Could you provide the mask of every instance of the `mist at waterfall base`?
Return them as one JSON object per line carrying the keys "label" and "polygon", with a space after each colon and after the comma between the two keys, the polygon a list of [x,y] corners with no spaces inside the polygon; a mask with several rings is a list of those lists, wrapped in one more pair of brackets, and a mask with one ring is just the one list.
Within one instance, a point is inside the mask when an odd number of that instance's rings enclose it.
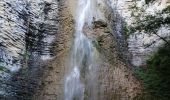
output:
{"label": "mist at waterfall base", "polygon": [[78,3],[76,14],[76,19],[75,17],[76,22],[75,27],[75,37],[70,56],[69,61],[68,71],[65,77],[64,95],[64,99],[67,100],[96,100],[98,96],[97,85],[97,73],[98,65],[96,64],[97,62],[98,57],[96,56],[98,55],[96,50],[93,46],[91,40],[88,39],[83,31],[83,27],[87,24],[88,28],[89,27],[93,26],[91,25],[94,17],[96,16],[95,12],[95,7],[96,1],[94,0],[79,0]]}

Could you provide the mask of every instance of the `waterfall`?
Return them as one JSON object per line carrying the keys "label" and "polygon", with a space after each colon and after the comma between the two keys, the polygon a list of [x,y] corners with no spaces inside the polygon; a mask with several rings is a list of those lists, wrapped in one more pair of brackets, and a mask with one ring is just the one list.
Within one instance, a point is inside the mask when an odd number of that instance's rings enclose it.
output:
{"label": "waterfall", "polygon": [[75,36],[75,38],[72,49],[71,54],[69,66],[68,70],[69,70],[67,74],[65,79],[64,96],[65,100],[85,100],[83,99],[94,100],[97,96],[97,89],[95,89],[97,85],[96,86],[97,81],[96,76],[97,69],[96,58],[97,60],[96,54],[96,50],[93,46],[91,40],[86,37],[84,32],[83,28],[86,24],[90,28],[96,14],[95,13],[95,4],[96,4],[95,0],[79,0],[78,3],[76,14]]}

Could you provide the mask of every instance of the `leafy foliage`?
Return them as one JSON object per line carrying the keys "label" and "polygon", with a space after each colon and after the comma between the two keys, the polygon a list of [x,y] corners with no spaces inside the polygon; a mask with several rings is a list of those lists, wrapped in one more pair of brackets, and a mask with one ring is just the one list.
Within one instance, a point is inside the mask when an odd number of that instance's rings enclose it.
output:
{"label": "leafy foliage", "polygon": [[168,45],[164,45],[166,46],[160,48],[157,53],[156,53],[151,57],[150,58],[147,62],[147,67],[149,68],[145,69],[139,68],[135,71],[138,76],[142,81],[144,86],[147,90],[148,91],[153,95],[162,99],[159,100],[170,100],[167,98],[170,98],[170,47]]}
{"label": "leafy foliage", "polygon": [[150,4],[148,3],[152,2],[156,0],[145,0],[146,4]]}
{"label": "leafy foliage", "polygon": [[123,33],[126,39],[127,37],[128,39],[129,34],[130,35],[131,30],[128,26],[127,28],[127,25],[123,25]]}
{"label": "leafy foliage", "polygon": [[162,26],[160,25],[170,24],[170,17],[163,18],[163,16],[155,16],[149,15],[144,18],[146,19],[140,22],[142,23],[140,23],[135,27],[136,29],[141,31],[144,30],[146,32],[152,32],[150,33],[158,31],[158,29]]}
{"label": "leafy foliage", "polygon": [[2,63],[4,63],[0,61],[0,71],[6,72],[9,73],[11,72],[4,66],[3,65]]}
{"label": "leafy foliage", "polygon": [[164,13],[170,13],[170,5],[168,6],[164,9],[161,11]]}
{"label": "leafy foliage", "polygon": [[5,69],[5,67],[1,66],[0,67],[0,71],[4,71]]}
{"label": "leafy foliage", "polygon": [[146,4],[150,4],[148,3],[152,2],[156,0],[145,0]]}
{"label": "leafy foliage", "polygon": [[[133,26],[128,27],[128,31],[129,29],[128,33],[127,31],[128,35],[126,33],[125,36],[129,37],[127,36],[130,34],[137,32],[140,32],[138,33],[142,32],[150,34],[153,34],[157,36],[162,40],[168,44],[170,45],[167,40],[168,39],[170,38],[170,37],[166,36],[168,37],[163,37],[161,36],[157,33],[161,27],[166,27],[170,25],[170,16],[168,16],[170,11],[170,6],[168,6],[160,12],[157,12],[156,15],[143,15],[142,13],[144,9],[137,7],[135,3],[133,7],[132,5],[133,10],[132,8],[132,14],[133,16],[136,20],[136,22],[134,22]],[[148,0],[151,1],[155,1],[153,0]],[[137,14],[134,14],[135,13]]]}

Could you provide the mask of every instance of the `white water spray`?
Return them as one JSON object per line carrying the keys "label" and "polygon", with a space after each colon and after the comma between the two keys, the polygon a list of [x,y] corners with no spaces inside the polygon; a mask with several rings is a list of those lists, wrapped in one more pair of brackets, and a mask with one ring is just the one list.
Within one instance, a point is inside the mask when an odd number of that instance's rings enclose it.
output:
{"label": "white water spray", "polygon": [[78,2],[78,6],[76,14],[76,21],[75,34],[75,38],[71,54],[70,62],[69,67],[70,71],[69,69],[68,75],[66,75],[64,92],[64,96],[65,100],[82,100],[86,99],[91,100],[95,100],[93,99],[97,97],[96,95],[97,93],[96,87],[96,83],[95,79],[96,75],[95,74],[97,70],[95,62],[95,49],[92,45],[91,41],[84,35],[83,30],[84,25],[86,24],[90,27],[92,23],[95,16],[96,16],[95,11],[96,13],[95,8],[96,4],[95,0],[79,0]]}

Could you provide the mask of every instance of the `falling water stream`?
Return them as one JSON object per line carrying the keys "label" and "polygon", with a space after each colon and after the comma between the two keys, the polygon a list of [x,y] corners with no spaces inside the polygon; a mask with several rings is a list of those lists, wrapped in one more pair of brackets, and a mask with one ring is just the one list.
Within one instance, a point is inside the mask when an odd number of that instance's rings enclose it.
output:
{"label": "falling water stream", "polygon": [[96,85],[97,81],[96,77],[97,67],[96,60],[97,56],[96,49],[94,48],[90,39],[88,39],[83,31],[83,27],[86,25],[89,27],[91,27],[92,22],[95,15],[95,9],[94,11],[95,4],[95,0],[79,0],[78,3],[76,14],[75,36],[74,42],[71,53],[69,68],[69,70],[66,76],[65,82],[64,95],[65,100],[96,100],[97,96],[97,89],[94,89],[98,86]]}

